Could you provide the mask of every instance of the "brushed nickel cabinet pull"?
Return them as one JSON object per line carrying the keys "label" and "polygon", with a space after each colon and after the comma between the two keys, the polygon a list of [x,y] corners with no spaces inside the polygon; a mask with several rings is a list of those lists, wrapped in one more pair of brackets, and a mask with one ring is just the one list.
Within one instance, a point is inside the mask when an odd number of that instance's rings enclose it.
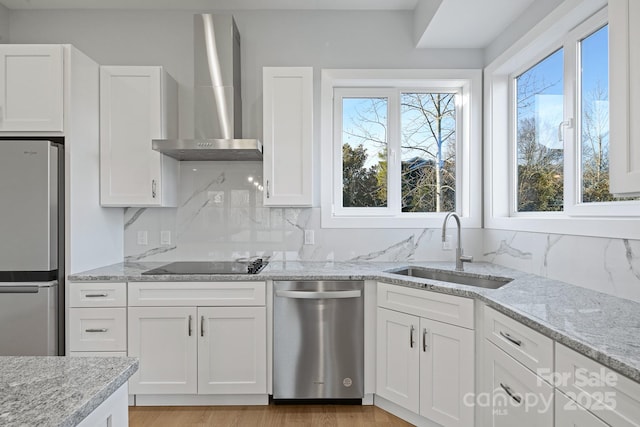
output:
{"label": "brushed nickel cabinet pull", "polygon": [[500,385],[503,389],[512,399],[518,403],[521,403],[522,399],[520,396],[515,395],[509,386],[505,385],[502,383],[500,383]]}
{"label": "brushed nickel cabinet pull", "polygon": [[413,348],[415,343],[414,338],[414,333],[415,329],[413,325],[411,325],[410,332],[410,348]]}
{"label": "brushed nickel cabinet pull", "polygon": [[204,324],[205,320],[204,316],[201,316],[201,337],[204,337]]}
{"label": "brushed nickel cabinet pull", "polygon": [[423,352],[426,352],[428,348],[427,340],[428,338],[428,333],[429,333],[428,329],[424,328],[423,331]]}
{"label": "brushed nickel cabinet pull", "polygon": [[152,181],[152,198],[156,199],[156,181],[154,178]]}
{"label": "brushed nickel cabinet pull", "polygon": [[515,345],[520,346],[522,345],[522,341],[514,338],[509,334],[505,332],[501,331],[500,330],[500,335]]}
{"label": "brushed nickel cabinet pull", "polygon": [[192,336],[192,317],[193,316],[189,315],[188,320],[188,336]]}
{"label": "brushed nickel cabinet pull", "polygon": [[106,297],[109,295],[106,293],[100,293],[96,294],[86,294],[85,297],[88,298],[93,298]]}
{"label": "brushed nickel cabinet pull", "polygon": [[92,328],[88,329],[85,329],[85,332],[90,333],[104,333],[108,331],[108,329],[106,328]]}

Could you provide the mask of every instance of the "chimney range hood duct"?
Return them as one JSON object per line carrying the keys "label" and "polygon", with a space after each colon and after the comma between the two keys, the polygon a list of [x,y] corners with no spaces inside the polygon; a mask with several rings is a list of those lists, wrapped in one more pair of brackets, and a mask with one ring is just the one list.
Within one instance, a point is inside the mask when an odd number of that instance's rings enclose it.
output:
{"label": "chimney range hood duct", "polygon": [[240,75],[240,36],[233,17],[229,15],[200,14],[194,16],[194,84],[195,140],[153,140],[152,149],[177,159],[190,161],[203,160],[262,160],[262,143],[255,139],[242,139],[242,113]]}

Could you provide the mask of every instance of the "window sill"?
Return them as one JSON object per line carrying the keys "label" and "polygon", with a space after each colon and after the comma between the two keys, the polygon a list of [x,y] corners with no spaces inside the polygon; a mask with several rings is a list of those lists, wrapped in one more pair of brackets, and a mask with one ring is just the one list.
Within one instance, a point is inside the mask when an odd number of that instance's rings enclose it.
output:
{"label": "window sill", "polygon": [[[353,216],[337,216],[323,210],[321,220],[321,228],[365,228],[388,229],[397,229],[408,228],[412,229],[441,228],[446,213],[430,214],[422,216],[415,215],[407,216],[381,216],[375,217]],[[461,217],[461,224],[463,228],[481,228],[481,222],[479,219],[467,217]],[[452,222],[451,226],[455,225]]]}

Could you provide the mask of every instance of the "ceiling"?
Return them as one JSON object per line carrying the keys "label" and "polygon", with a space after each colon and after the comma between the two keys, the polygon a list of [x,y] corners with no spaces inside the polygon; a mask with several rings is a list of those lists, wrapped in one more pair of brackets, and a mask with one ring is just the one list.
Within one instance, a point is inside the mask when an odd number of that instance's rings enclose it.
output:
{"label": "ceiling", "polygon": [[0,4],[12,10],[57,9],[119,9],[172,10],[340,10],[413,11],[414,39],[417,48],[483,48],[487,46],[530,6],[536,0],[0,0]]}

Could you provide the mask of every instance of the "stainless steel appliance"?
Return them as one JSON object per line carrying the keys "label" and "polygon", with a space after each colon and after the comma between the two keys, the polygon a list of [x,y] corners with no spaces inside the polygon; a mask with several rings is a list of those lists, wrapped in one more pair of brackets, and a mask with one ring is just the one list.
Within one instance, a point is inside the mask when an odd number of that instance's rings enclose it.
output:
{"label": "stainless steel appliance", "polygon": [[49,140],[10,140],[2,139],[0,145],[0,355],[53,355],[64,354],[63,311],[63,222],[64,218],[63,169],[64,156],[62,146]]}
{"label": "stainless steel appliance", "polygon": [[364,281],[275,281],[274,285],[273,400],[304,399],[362,399],[364,394]]}
{"label": "stainless steel appliance", "polygon": [[252,261],[209,261],[203,262],[191,261],[175,262],[143,272],[142,275],[189,275],[200,274],[204,275],[217,274],[257,274],[269,263],[260,258]]}
{"label": "stainless steel appliance", "polygon": [[262,160],[262,143],[256,139],[242,139],[242,127],[241,68],[240,35],[232,15],[204,14],[194,15],[194,93],[195,99],[194,140],[152,140],[152,149],[179,160],[195,161],[202,160],[243,160],[247,161]]}

